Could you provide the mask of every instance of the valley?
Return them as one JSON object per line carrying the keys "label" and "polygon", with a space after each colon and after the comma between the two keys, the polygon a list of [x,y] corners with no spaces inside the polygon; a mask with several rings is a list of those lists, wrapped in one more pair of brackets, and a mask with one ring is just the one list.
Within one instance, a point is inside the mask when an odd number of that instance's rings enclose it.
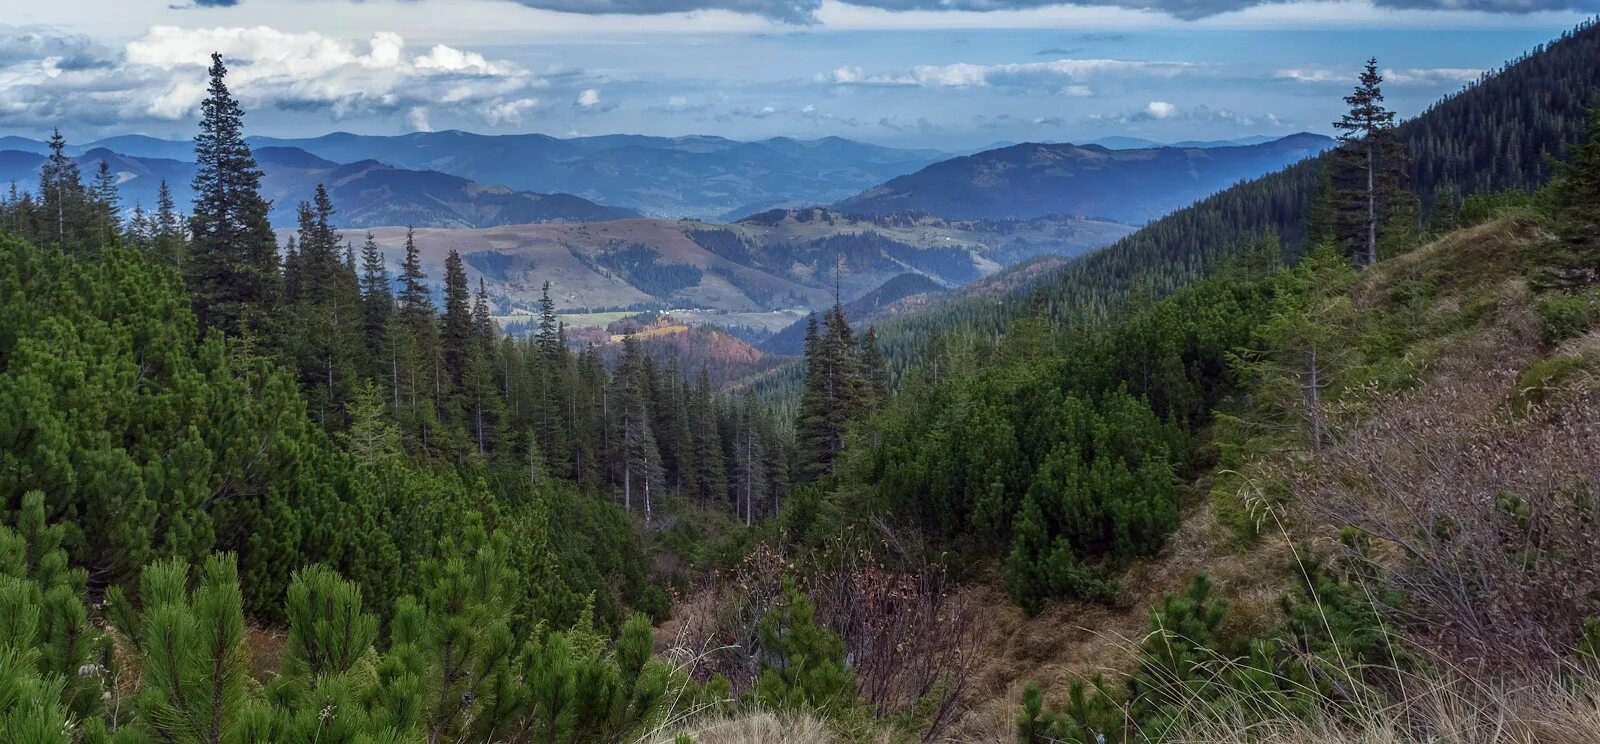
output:
{"label": "valley", "polygon": [[[440,277],[448,251],[460,251],[472,286],[483,280],[498,316],[510,320],[533,313],[545,280],[568,320],[579,326],[602,326],[618,318],[614,313],[652,309],[689,311],[679,316],[726,327],[751,327],[774,333],[808,311],[832,304],[836,279],[842,299],[853,300],[908,272],[943,288],[957,287],[1039,254],[1074,256],[1112,242],[1133,230],[1117,223],[1071,218],[987,222],[948,220],[926,216],[867,218],[848,216],[822,208],[766,212],[734,223],[716,224],[685,220],[638,219],[602,222],[515,225],[483,229],[417,228],[413,232],[425,272]],[[406,227],[379,227],[370,230],[391,266],[398,266],[404,254]],[[346,237],[359,244],[364,232],[350,230]]]}

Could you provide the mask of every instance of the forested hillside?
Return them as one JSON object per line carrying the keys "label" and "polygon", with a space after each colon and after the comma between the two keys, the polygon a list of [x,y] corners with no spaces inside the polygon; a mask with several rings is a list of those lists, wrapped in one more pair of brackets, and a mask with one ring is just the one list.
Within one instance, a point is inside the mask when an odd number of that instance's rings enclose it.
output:
{"label": "forested hillside", "polygon": [[[1525,182],[1486,180],[1471,195],[1428,203],[1415,162],[1433,157],[1387,107],[1376,59],[1354,79],[1333,156],[1218,196],[1157,225],[1202,224],[1224,204],[1241,205],[1190,253],[1164,255],[1146,230],[976,314],[950,314],[898,372],[884,351],[906,345],[908,322],[852,323],[841,261],[924,262],[914,278],[963,264],[895,248],[892,231],[974,229],[918,214],[858,219],[819,209],[769,212],[728,230],[683,229],[692,248],[748,268],[764,266],[746,230],[833,251],[832,306],[806,320],[793,380],[791,407],[764,406],[754,385],[724,393],[699,353],[731,339],[648,314],[611,323],[603,346],[564,326],[548,279],[514,336],[496,322],[487,282],[467,272],[505,270],[497,258],[445,248],[435,270],[412,232],[401,232],[398,276],[376,237],[342,234],[336,189],[314,185],[281,242],[222,55],[212,55],[187,218],[167,192],[153,214],[123,220],[114,177],[85,178],[58,140],[35,185],[0,204],[0,740],[31,744],[869,742],[1480,744],[1596,741],[1600,666],[1600,500],[1600,107]],[[685,269],[618,239],[594,265],[670,294],[691,286]],[[1587,67],[1505,88],[1492,77],[1433,111],[1495,95],[1581,95]],[[1244,197],[1304,176],[1307,190],[1280,215]],[[820,290],[827,282],[821,250],[779,254]],[[1595,43],[1592,24],[1550,47]],[[1439,140],[1465,147],[1495,127]]]}
{"label": "forested hillside", "polygon": [[[936,332],[968,332],[993,337],[1037,302],[1044,303],[1057,323],[1103,320],[1139,298],[1163,295],[1213,272],[1233,251],[1270,231],[1275,233],[1287,255],[1299,255],[1306,247],[1313,203],[1325,187],[1323,170],[1333,155],[1325,155],[1225,190],[1153,222],[1109,247],[1074,263],[1028,290],[999,301],[985,298],[890,322],[880,329],[892,366],[901,374]],[[1600,26],[1591,21],[1515,61],[1397,127],[1410,155],[1408,186],[1423,208],[1423,220],[1444,219],[1461,207],[1461,199],[1469,194],[1524,189],[1544,181],[1550,172],[1544,154],[1559,158],[1582,135],[1585,110],[1600,88],[1600,68],[1591,63],[1600,53]]]}

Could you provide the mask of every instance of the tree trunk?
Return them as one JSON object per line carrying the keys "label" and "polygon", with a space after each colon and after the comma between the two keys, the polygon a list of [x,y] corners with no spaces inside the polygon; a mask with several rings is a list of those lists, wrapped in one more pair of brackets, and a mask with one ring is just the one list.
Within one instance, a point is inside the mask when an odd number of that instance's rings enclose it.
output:
{"label": "tree trunk", "polygon": [[1373,144],[1369,134],[1366,145],[1366,181],[1366,212],[1366,260],[1365,265],[1370,266],[1376,263],[1376,240],[1377,226],[1375,180],[1375,156]]}
{"label": "tree trunk", "polygon": [[1307,382],[1305,391],[1312,436],[1314,454],[1320,457],[1324,437],[1323,422],[1320,400],[1320,370],[1317,347],[1313,346],[1309,350],[1307,356]]}

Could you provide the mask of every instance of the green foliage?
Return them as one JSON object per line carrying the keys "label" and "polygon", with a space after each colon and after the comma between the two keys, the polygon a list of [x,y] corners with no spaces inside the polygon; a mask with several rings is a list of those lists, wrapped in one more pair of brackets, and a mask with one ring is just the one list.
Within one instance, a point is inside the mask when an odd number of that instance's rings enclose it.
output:
{"label": "green foliage", "polygon": [[845,666],[845,647],[839,637],[830,630],[816,623],[812,601],[790,580],[785,578],[781,600],[761,619],[758,630],[762,670],[752,691],[753,700],[765,707],[814,710],[825,714],[840,715],[856,706],[854,677]]}
{"label": "green foliage", "polygon": [[1535,309],[1540,325],[1541,333],[1546,343],[1553,345],[1582,334],[1593,325],[1597,312],[1594,294],[1589,292],[1574,294],[1563,292],[1551,292],[1539,296]]}

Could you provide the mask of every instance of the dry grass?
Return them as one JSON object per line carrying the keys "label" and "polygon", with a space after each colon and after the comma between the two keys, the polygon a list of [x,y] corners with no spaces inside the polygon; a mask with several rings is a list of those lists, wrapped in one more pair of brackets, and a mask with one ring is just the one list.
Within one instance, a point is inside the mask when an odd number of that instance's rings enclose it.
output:
{"label": "dry grass", "polygon": [[1358,704],[1344,706],[1335,716],[1329,704],[1310,717],[1271,707],[1276,704],[1259,696],[1241,695],[1195,705],[1168,730],[1148,738],[1163,744],[1504,744],[1591,744],[1600,740],[1600,687],[1591,669],[1551,668],[1528,674],[1520,684],[1453,671],[1406,678],[1403,694],[1396,698],[1368,697]]}
{"label": "dry grass", "polygon": [[663,737],[642,740],[639,744],[669,744],[681,735],[687,735],[697,744],[840,744],[845,740],[834,732],[825,721],[805,713],[778,713],[764,710],[730,717],[715,717],[695,721]]}
{"label": "dry grass", "polygon": [[[1383,471],[1441,487],[1465,478],[1479,506],[1504,486],[1528,491],[1541,474],[1515,464],[1577,472],[1600,466],[1590,425],[1600,418],[1586,394],[1565,394],[1560,415],[1546,408],[1537,420],[1510,420],[1517,376],[1543,354],[1530,294],[1517,269],[1523,247],[1543,236],[1536,223],[1504,218],[1447,236],[1367,272],[1351,292],[1358,308],[1382,305],[1405,279],[1420,280],[1437,289],[1432,314],[1457,313],[1472,302],[1489,308],[1472,331],[1425,341],[1429,348],[1419,349],[1421,384],[1411,394],[1359,401],[1359,416],[1322,462],[1284,452],[1273,456],[1273,474],[1292,484],[1291,508],[1263,511],[1264,538],[1242,547],[1208,504],[1191,511],[1163,554],[1133,567],[1122,579],[1122,592],[1114,606],[1062,602],[1029,619],[992,589],[983,623],[993,628],[973,694],[979,701],[954,730],[949,741],[998,741],[1011,739],[1023,684],[1037,680],[1046,691],[1063,691],[1070,681],[1104,671],[1111,680],[1131,672],[1148,620],[1148,607],[1166,592],[1181,592],[1195,573],[1206,572],[1233,609],[1225,631],[1248,635],[1277,621],[1279,599],[1293,565],[1291,544],[1312,541],[1327,546],[1336,527],[1350,523],[1350,514],[1330,514],[1326,505],[1355,490],[1373,507],[1406,513],[1420,495],[1397,487],[1399,481],[1386,477],[1375,487],[1360,487],[1361,480]],[[1261,710],[1263,700],[1236,700],[1232,707],[1211,705],[1160,740],[1182,744],[1206,742],[1357,743],[1600,742],[1600,713],[1594,702],[1600,683],[1571,687],[1560,672],[1499,668],[1485,680],[1460,668],[1445,679],[1413,680],[1408,696],[1355,711],[1354,717],[1305,720]],[[1600,341],[1599,337],[1576,341],[1567,353]],[[1439,458],[1450,451],[1458,455],[1451,465]],[[1464,432],[1463,438],[1439,437],[1442,432]]]}

